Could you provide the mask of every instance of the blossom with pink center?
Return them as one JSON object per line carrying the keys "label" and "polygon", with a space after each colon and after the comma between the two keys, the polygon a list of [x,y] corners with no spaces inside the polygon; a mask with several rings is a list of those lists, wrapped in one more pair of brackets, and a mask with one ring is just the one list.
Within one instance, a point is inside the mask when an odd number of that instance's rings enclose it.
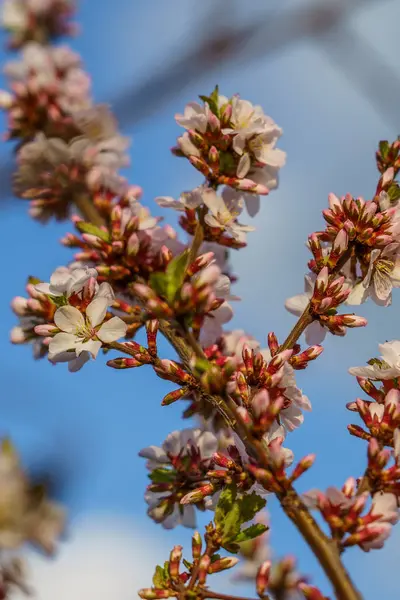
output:
{"label": "blossom with pink center", "polygon": [[102,345],[113,342],[124,336],[128,326],[118,317],[113,317],[109,320],[104,322],[108,307],[114,302],[111,296],[95,295],[92,301],[86,308],[85,315],[79,310],[73,306],[62,306],[55,312],[54,321],[60,332],[53,337],[49,345],[49,359],[56,362],[59,355],[65,352],[71,352],[71,359],[79,357],[82,352],[89,352],[95,359]]}

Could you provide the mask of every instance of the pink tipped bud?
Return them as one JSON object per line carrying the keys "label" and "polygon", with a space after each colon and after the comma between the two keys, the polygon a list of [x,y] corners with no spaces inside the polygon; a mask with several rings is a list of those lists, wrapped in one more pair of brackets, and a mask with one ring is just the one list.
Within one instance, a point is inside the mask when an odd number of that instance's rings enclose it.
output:
{"label": "pink tipped bud", "polygon": [[371,437],[372,436],[359,426],[354,424],[351,424],[347,426],[347,428],[350,434],[361,439],[367,440],[368,441]]}
{"label": "pink tipped bud", "polygon": [[59,331],[59,329],[52,324],[42,324],[34,327],[34,330],[37,335],[46,337],[51,335]]}
{"label": "pink tipped bud", "polygon": [[13,328],[12,329],[10,333],[10,339],[13,344],[21,344],[26,342],[27,338],[27,337],[22,327],[17,326]]}
{"label": "pink tipped bud", "polygon": [[179,575],[180,562],[182,557],[182,546],[178,545],[173,548],[170,554],[169,567],[169,573],[170,577],[174,580],[178,579]]}
{"label": "pink tipped bud", "polygon": [[113,359],[107,362],[106,365],[115,369],[124,369],[133,368],[141,366],[145,363],[139,362],[141,361],[134,359],[136,358],[128,358],[123,357],[119,358]]}
{"label": "pink tipped bud", "polygon": [[[167,598],[170,596],[170,591],[168,590],[152,588],[143,588],[138,591],[138,596],[144,600],[154,600],[158,599]],[[174,595],[173,592],[172,595]]]}
{"label": "pink tipped bud", "polygon": [[342,210],[342,204],[340,200],[334,193],[330,193],[328,196],[328,201],[330,209],[337,212]]}
{"label": "pink tipped bud", "polygon": [[164,397],[161,403],[162,406],[166,406],[171,404],[177,401],[183,397],[188,393],[188,388],[184,387],[181,388],[173,391],[164,396]]}
{"label": "pink tipped bud", "polygon": [[386,187],[387,185],[393,181],[395,173],[393,167],[389,167],[383,174],[381,179],[382,187]]}
{"label": "pink tipped bud", "polygon": [[23,316],[26,315],[28,308],[28,304],[27,299],[26,299],[22,297],[18,296],[13,299],[11,303],[11,307],[14,313],[19,316]]}
{"label": "pink tipped bud", "polygon": [[208,569],[208,573],[210,574],[215,573],[232,568],[234,566],[240,561],[237,557],[226,557],[215,561],[211,563]]}
{"label": "pink tipped bud", "polygon": [[342,321],[344,325],[350,328],[363,327],[367,325],[368,323],[367,319],[364,318],[360,316],[352,315],[341,315]]}
{"label": "pink tipped bud", "polygon": [[271,561],[266,561],[261,564],[256,577],[256,587],[257,593],[261,598],[264,597],[266,591],[268,587],[269,579],[272,565]]}
{"label": "pink tipped bud", "polygon": [[138,252],[140,247],[140,242],[138,236],[136,232],[132,233],[128,240],[127,245],[127,251],[128,255],[132,256],[136,256]]}
{"label": "pink tipped bud", "polygon": [[210,483],[190,492],[183,497],[180,502],[182,505],[193,504],[199,502],[208,496],[214,494],[215,488],[213,484]]}
{"label": "pink tipped bud", "polygon": [[237,178],[232,181],[232,186],[239,190],[251,192],[256,194],[265,195],[269,195],[269,189],[265,185],[256,183],[250,179],[245,178],[241,179]]}
{"label": "pink tipped bud", "polygon": [[268,346],[271,353],[271,356],[273,356],[277,353],[279,346],[278,340],[276,336],[272,331],[268,335]]}
{"label": "pink tipped bud", "polygon": [[303,474],[313,465],[316,458],[316,454],[309,454],[301,459],[295,468],[290,478],[291,482],[293,482],[299,478]]}
{"label": "pink tipped bud", "polygon": [[209,567],[211,562],[211,560],[210,556],[206,554],[206,555],[202,556],[199,563],[198,580],[199,585],[203,585],[206,581],[207,576]]}
{"label": "pink tipped bud", "polygon": [[344,253],[348,246],[348,235],[345,229],[341,229],[339,233],[337,235],[332,245],[332,251],[340,255]]}
{"label": "pink tipped bud", "polygon": [[219,163],[219,153],[216,147],[214,146],[212,146],[209,151],[208,156],[209,163],[213,165]]}
{"label": "pink tipped bud", "polygon": [[323,267],[319,273],[315,282],[315,291],[320,295],[322,295],[326,290],[328,286],[329,276],[329,270],[327,266]]}
{"label": "pink tipped bud", "polygon": [[316,587],[312,586],[309,585],[303,582],[299,583],[298,587],[301,591],[306,599],[307,600],[327,600],[327,599]]}
{"label": "pink tipped bud", "polygon": [[192,537],[192,555],[194,560],[195,560],[199,559],[201,555],[202,545],[202,540],[199,532],[195,532],[193,536]]}

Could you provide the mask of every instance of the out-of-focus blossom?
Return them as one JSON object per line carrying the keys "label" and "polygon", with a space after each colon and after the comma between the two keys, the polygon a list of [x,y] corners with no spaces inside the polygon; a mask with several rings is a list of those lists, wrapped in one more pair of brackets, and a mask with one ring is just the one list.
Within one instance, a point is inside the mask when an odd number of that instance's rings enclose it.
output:
{"label": "out-of-focus blossom", "polygon": [[1,11],[1,17],[2,26],[10,33],[11,37],[9,44],[11,48],[18,48],[30,41],[34,41],[42,44],[46,44],[50,41],[64,35],[73,35],[76,30],[76,26],[68,20],[75,13],[75,0],[4,0]]}
{"label": "out-of-focus blossom", "polygon": [[5,68],[5,73],[10,82],[11,94],[3,91],[0,96],[0,105],[8,114],[8,138],[26,142],[33,138],[35,134],[40,132],[48,136],[57,136],[67,141],[80,133],[79,128],[72,118],[72,114],[87,108],[91,105],[90,90],[90,77],[82,70],[80,57],[67,47],[45,47],[33,42],[24,47],[21,60],[8,63]]}
{"label": "out-of-focus blossom", "polygon": [[0,502],[0,510],[2,517],[0,527],[0,548],[5,549],[14,549],[19,547],[25,542],[31,542],[39,546],[48,553],[53,553],[57,541],[64,529],[65,521],[64,511],[57,505],[47,500],[41,489],[36,485],[31,484],[21,468],[18,457],[8,440],[2,442],[0,453],[0,481],[2,492]]}
{"label": "out-of-focus blossom", "polygon": [[107,120],[107,108],[97,107],[90,111],[74,114],[74,121],[84,133],[68,142],[55,138],[48,138],[39,133],[35,139],[24,146],[18,154],[18,169],[14,177],[14,188],[17,196],[32,199],[30,213],[34,217],[46,222],[53,215],[60,220],[68,216],[71,204],[82,194],[89,196],[99,189],[123,194],[126,190],[126,181],[117,173],[118,169],[126,164],[125,150],[127,141],[113,130],[113,119]]}

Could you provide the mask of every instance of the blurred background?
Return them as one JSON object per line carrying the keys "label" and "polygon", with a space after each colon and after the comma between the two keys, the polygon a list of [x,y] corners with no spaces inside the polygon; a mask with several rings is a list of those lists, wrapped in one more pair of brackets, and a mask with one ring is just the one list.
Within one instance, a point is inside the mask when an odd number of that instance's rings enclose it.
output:
{"label": "blurred background", "polygon": [[[320,228],[329,191],[372,197],[377,181],[374,155],[379,139],[393,140],[400,131],[399,4],[398,0],[205,0],[101,1],[80,0],[78,18],[83,32],[70,45],[81,54],[92,79],[95,100],[112,104],[124,134],[133,136],[129,180],[144,187],[144,203],[174,225],[174,215],[154,204],[157,195],[174,196],[199,184],[202,177],[185,161],[169,154],[179,130],[173,116],[189,101],[212,90],[217,82],[225,96],[237,93],[262,107],[285,130],[279,146],[288,154],[279,189],[264,199],[246,250],[231,254],[231,262],[239,279],[233,291],[243,299],[236,305],[232,328],[243,328],[263,342],[272,329],[282,341],[295,321],[284,309],[285,298],[302,292],[308,254],[304,244],[309,233]],[[139,449],[151,444],[160,445],[169,432],[182,426],[179,406],[161,408],[160,401],[167,386],[147,369],[116,371],[106,368],[102,358],[73,375],[62,365],[52,366],[46,361],[35,362],[28,347],[12,347],[7,339],[15,320],[8,305],[14,295],[23,295],[27,275],[35,275],[47,281],[53,269],[70,261],[71,254],[57,242],[69,228],[67,223],[44,227],[27,217],[27,204],[10,195],[11,146],[0,145],[1,196],[0,209],[2,247],[4,252],[0,329],[1,435],[11,435],[31,472],[49,476],[55,495],[69,508],[70,522],[66,541],[52,563],[32,555],[32,579],[39,599],[131,600],[139,587],[149,586],[154,565],[165,560],[174,543],[189,544],[191,532],[181,528],[168,533],[147,518],[143,495],[147,480],[143,459],[138,458]],[[366,444],[348,435],[346,425],[354,420],[344,405],[359,394],[359,387],[346,370],[379,354],[377,344],[400,337],[399,295],[394,294],[393,306],[384,310],[370,303],[356,311],[370,320],[368,328],[350,331],[345,339],[327,337],[324,355],[297,379],[314,406],[303,426],[286,441],[298,457],[315,451],[318,456],[314,469],[300,481],[301,492],[312,487],[341,486],[347,477],[364,472]],[[346,552],[345,560],[366,600],[398,598],[397,566],[400,555],[400,532],[397,528],[383,551],[366,554],[357,549]],[[268,507],[272,517],[272,545],[277,556],[292,552],[299,557],[299,571],[313,575],[313,581],[330,594],[326,581],[295,530],[272,499]],[[235,592],[252,595],[254,591],[245,586]],[[2,65],[10,57],[2,50],[0,58]]]}

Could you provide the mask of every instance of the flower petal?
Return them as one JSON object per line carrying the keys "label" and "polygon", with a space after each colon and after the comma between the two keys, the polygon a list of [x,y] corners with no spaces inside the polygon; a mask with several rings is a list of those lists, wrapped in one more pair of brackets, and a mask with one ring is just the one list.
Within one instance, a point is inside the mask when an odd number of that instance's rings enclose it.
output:
{"label": "flower petal", "polygon": [[109,305],[109,299],[106,297],[100,296],[102,297],[96,297],[88,306],[86,310],[86,314],[90,321],[92,327],[96,327],[98,325],[103,322]]}
{"label": "flower petal", "polygon": [[76,351],[78,357],[81,353],[86,352],[90,353],[94,359],[95,358],[96,358],[99,351],[102,345],[103,344],[99,341],[91,340],[88,341],[83,343],[79,343],[77,346]]}
{"label": "flower petal", "polygon": [[315,321],[310,325],[306,328],[305,335],[306,341],[308,345],[318,345],[325,339],[326,333],[325,328],[321,326],[319,322]]}
{"label": "flower petal", "polygon": [[[53,361],[57,362],[57,355],[61,354],[69,350],[75,350],[77,341],[77,337],[70,333],[66,333],[62,332],[55,335],[51,340],[49,346],[49,359]],[[76,356],[75,352],[70,352],[72,361]],[[63,354],[62,363],[69,358]]]}
{"label": "flower petal", "polygon": [[310,298],[304,293],[288,298],[285,302],[285,307],[288,311],[297,316],[301,315],[304,310],[308,304]]}
{"label": "flower petal", "polygon": [[90,360],[90,356],[89,352],[83,351],[77,357],[70,361],[69,360],[68,369],[71,372],[75,372],[79,371],[86,362]]}
{"label": "flower petal", "polygon": [[61,330],[68,333],[76,333],[77,330],[85,327],[85,323],[84,318],[80,311],[76,308],[72,306],[63,306],[56,310],[54,317],[54,321],[57,327]]}
{"label": "flower petal", "polygon": [[98,338],[102,341],[106,343],[115,341],[121,337],[125,336],[128,326],[120,318],[115,316],[108,321],[103,324],[100,329],[97,333]]}

